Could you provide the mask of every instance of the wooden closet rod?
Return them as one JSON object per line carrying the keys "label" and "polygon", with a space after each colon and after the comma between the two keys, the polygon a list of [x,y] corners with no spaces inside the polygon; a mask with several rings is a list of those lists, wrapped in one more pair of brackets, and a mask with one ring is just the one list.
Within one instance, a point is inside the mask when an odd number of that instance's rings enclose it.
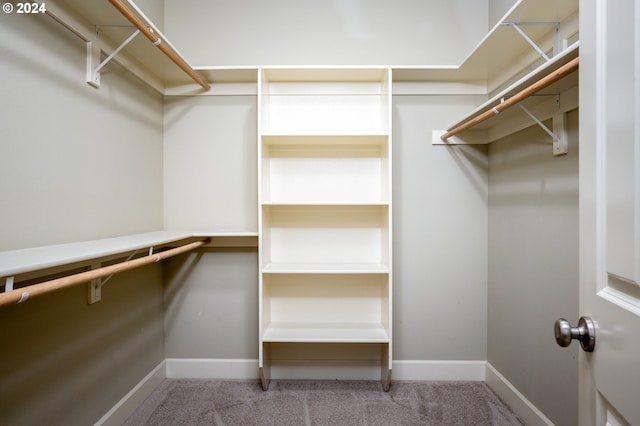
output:
{"label": "wooden closet rod", "polygon": [[566,64],[519,92],[515,95],[508,98],[493,108],[486,111],[480,115],[454,128],[441,136],[443,141],[462,131],[470,128],[494,116],[534,94],[566,76],[577,70],[579,66],[579,57],[577,57]]}
{"label": "wooden closet rod", "polygon": [[133,12],[120,0],[108,0],[112,5],[127,19],[137,28],[155,45],[170,59],[196,82],[206,90],[210,90],[210,85],[206,82],[166,43],[162,43],[162,40]]}
{"label": "wooden closet rod", "polygon": [[155,263],[173,256],[190,251],[210,243],[210,238],[202,240],[147,256],[84,272],[16,289],[6,292],[0,294],[0,307],[8,305],[21,303],[34,297],[57,291],[80,284],[85,283],[117,273],[140,267],[148,264]]}

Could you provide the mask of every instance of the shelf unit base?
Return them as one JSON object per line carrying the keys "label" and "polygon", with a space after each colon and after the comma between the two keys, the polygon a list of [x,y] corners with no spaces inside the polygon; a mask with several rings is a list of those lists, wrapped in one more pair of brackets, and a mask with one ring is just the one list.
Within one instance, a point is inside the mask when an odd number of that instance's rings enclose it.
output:
{"label": "shelf unit base", "polygon": [[[390,361],[391,344],[387,343],[354,343],[348,344],[342,343],[264,342],[262,346],[264,356],[259,365],[259,377],[263,391],[268,391],[271,380],[280,378],[284,373],[288,379],[305,380],[369,380],[374,379],[371,375],[376,367],[380,368],[380,380],[383,391],[387,393],[390,389],[392,369]],[[352,355],[343,353],[342,358],[336,358],[334,352],[338,346],[342,348],[348,347],[353,351]],[[288,353],[295,347],[303,348],[300,350],[293,349],[297,354],[289,358]],[[286,359],[282,356],[286,353]]]}

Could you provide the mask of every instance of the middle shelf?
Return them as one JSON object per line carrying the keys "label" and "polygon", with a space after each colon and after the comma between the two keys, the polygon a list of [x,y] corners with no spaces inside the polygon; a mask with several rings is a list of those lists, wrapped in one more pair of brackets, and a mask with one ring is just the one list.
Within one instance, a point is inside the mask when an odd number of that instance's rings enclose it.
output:
{"label": "middle shelf", "polygon": [[388,270],[389,260],[389,212],[388,205],[277,205],[263,207],[262,259],[264,271],[275,270],[360,271],[367,272]]}
{"label": "middle shelf", "polygon": [[262,178],[261,186],[263,203],[388,203],[390,190],[389,152],[389,139],[388,135],[326,136],[309,136],[292,135],[288,136],[262,136],[261,174]]}
{"label": "middle shelf", "polygon": [[363,274],[354,276],[342,274],[330,275],[300,274],[271,274],[264,277],[262,300],[263,312],[263,340],[270,342],[351,342],[388,343],[390,334],[389,325],[389,276],[382,274]]}

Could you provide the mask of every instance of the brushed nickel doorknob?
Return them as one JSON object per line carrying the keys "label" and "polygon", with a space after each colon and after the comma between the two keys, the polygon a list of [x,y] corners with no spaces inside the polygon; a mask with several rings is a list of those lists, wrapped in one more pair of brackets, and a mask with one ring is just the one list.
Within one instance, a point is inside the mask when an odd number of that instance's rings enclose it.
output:
{"label": "brushed nickel doorknob", "polygon": [[587,352],[592,352],[595,347],[595,326],[591,318],[583,316],[579,320],[578,327],[572,327],[568,321],[562,318],[558,319],[555,323],[554,331],[557,344],[563,347],[568,347],[573,339],[579,340],[583,350]]}

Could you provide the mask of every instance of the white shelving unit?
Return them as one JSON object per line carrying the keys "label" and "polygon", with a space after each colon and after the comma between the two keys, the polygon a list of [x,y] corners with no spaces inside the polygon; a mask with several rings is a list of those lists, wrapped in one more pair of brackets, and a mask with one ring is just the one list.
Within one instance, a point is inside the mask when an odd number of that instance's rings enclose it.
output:
{"label": "white shelving unit", "polygon": [[436,81],[441,82],[464,81],[469,82],[484,81],[489,92],[497,91],[501,85],[505,83],[514,68],[520,70],[529,66],[534,61],[539,59],[539,55],[532,49],[531,45],[506,23],[522,23],[528,36],[546,51],[552,50],[554,28],[548,25],[525,25],[529,23],[561,23],[560,34],[561,38],[570,37],[575,28],[577,32],[579,0],[516,0],[513,5],[459,65],[435,65],[397,66],[393,68],[394,82],[413,82]]}
{"label": "white shelving unit", "polygon": [[359,68],[282,68],[262,68],[258,86],[259,106],[259,205],[260,309],[259,363],[263,388],[267,389],[270,376],[270,346],[282,343],[364,343],[381,345],[381,379],[385,389],[389,389],[391,369],[392,292],[391,241],[391,71],[383,67]]}

